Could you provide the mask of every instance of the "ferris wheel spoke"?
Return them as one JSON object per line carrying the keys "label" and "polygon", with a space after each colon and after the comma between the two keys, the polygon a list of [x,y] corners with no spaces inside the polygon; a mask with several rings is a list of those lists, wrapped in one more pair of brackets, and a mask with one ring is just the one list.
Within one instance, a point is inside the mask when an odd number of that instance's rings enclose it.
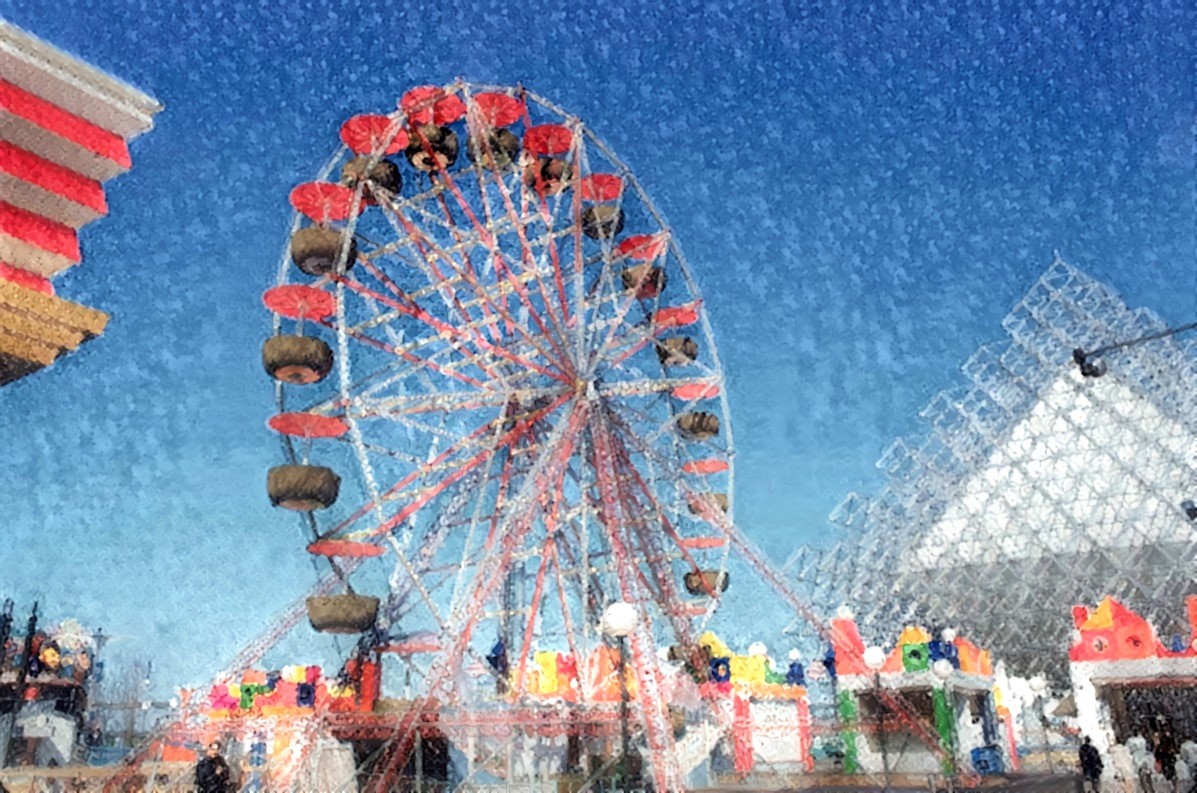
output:
{"label": "ferris wheel spoke", "polygon": [[[571,322],[568,300],[566,296],[564,274],[560,257],[554,237],[554,220],[564,201],[559,193],[556,198],[554,211],[549,212],[547,198],[541,194],[538,209],[546,228],[545,245],[551,263],[558,300],[565,326],[569,326]],[[572,139],[571,161],[577,166],[579,159],[580,138],[575,124],[570,130]],[[569,190],[571,197],[571,205],[576,202],[580,207],[580,193],[578,189]],[[571,213],[571,225],[578,214]],[[566,338],[565,328],[560,328],[563,338]],[[579,182],[575,176],[574,183]]]}
{"label": "ferris wheel spoke", "polygon": [[[551,371],[540,365],[512,353],[505,348],[487,341],[478,334],[467,334],[455,327],[434,318],[424,309],[414,306],[406,306],[374,291],[357,281],[344,277],[339,279],[348,288],[358,293],[365,294],[394,309],[424,322],[444,337],[460,339],[465,336],[499,357],[523,367],[529,368],[551,378],[567,383],[572,382],[564,373]],[[503,378],[489,369],[480,359],[479,355],[466,357],[500,382]],[[395,351],[388,344],[388,351]]]}
{"label": "ferris wheel spoke", "polygon": [[[539,352],[545,360],[555,366],[562,373],[572,372],[568,359],[550,355],[523,324],[515,319],[505,307],[505,301],[496,302],[485,287],[481,285],[469,259],[468,250],[462,249],[461,254],[466,263],[465,269],[458,269],[451,257],[405,218],[398,216],[410,238],[416,241],[426,263],[430,281],[444,285],[464,282],[472,288],[477,300],[463,302],[453,293],[454,303],[465,316],[467,329],[479,326],[490,327],[494,334],[494,321],[490,314],[492,309],[501,315],[509,327],[520,332],[524,341]],[[485,315],[483,320],[475,321],[469,318],[467,306],[480,305]],[[451,277],[444,274],[433,264],[433,257],[442,261],[455,273]],[[475,332],[474,336],[480,347],[502,349],[496,346],[482,342]],[[532,317],[539,322],[535,309],[526,299],[526,293],[524,297]],[[518,280],[508,279],[518,293],[524,290]],[[431,249],[432,256],[423,250],[425,246]],[[413,297],[407,296],[409,302],[414,302]]]}
{"label": "ferris wheel spoke", "polygon": [[559,389],[527,389],[503,393],[495,392],[423,392],[412,394],[365,396],[355,400],[355,411],[358,415],[382,418],[408,416],[436,412],[462,413],[492,407],[500,407],[508,402],[513,394],[530,398],[559,393]]}
{"label": "ferris wheel spoke", "polygon": [[[541,289],[544,312],[548,315],[557,335],[551,332],[532,303],[522,285],[517,279],[511,281],[534,322],[560,357],[559,365],[568,367],[569,359],[558,341],[564,338],[564,332],[557,317],[552,310],[552,306],[544,289],[542,280],[538,277],[537,282]],[[510,271],[509,265],[505,262],[492,229],[482,224],[470,206],[450,173],[444,170],[439,175],[467,217],[473,225],[482,242],[494,260],[497,271]],[[526,233],[517,216],[509,212],[509,217],[521,241],[521,247],[530,254],[531,249],[527,244]],[[524,259],[532,271],[539,273],[534,256],[528,255]],[[496,179],[500,191],[506,194],[507,188],[502,179]]]}
{"label": "ferris wheel spoke", "polygon": [[[498,190],[506,215],[519,242],[520,258],[525,272],[534,273],[545,311],[553,325],[557,341],[563,346],[566,342],[567,336],[564,324],[553,310],[549,292],[543,280],[535,251],[528,237],[527,230],[529,223],[527,212],[522,213],[517,210],[512,196],[512,192],[504,180],[496,175],[494,182]],[[502,261],[494,234],[481,231],[494,251],[497,261]],[[547,228],[545,238],[545,245],[553,245],[552,228]],[[538,326],[547,337],[551,337],[548,328],[538,320]],[[458,201],[465,201],[458,190]],[[566,311],[565,324],[570,320]],[[510,264],[505,262],[504,266],[511,270]],[[520,295],[526,300],[526,292]]]}
{"label": "ferris wheel spoke", "polygon": [[[587,582],[586,590],[583,595],[584,605],[593,614],[598,614],[602,603],[608,598],[601,578],[591,570],[591,565],[589,561],[576,554],[568,543],[558,543],[556,549],[572,567],[572,571],[582,580]],[[578,543],[580,549],[585,539],[585,531],[571,521],[569,525],[575,529],[579,538]]]}
{"label": "ferris wheel spoke", "polygon": [[[620,412],[628,412],[639,415],[641,419],[648,419],[627,404],[616,405],[609,413],[611,420],[617,423],[623,432],[622,436],[642,454],[647,458],[655,462],[672,481],[679,482],[684,481],[684,472],[681,467],[687,462],[694,462],[699,459],[690,454],[679,454],[676,459],[668,459],[645,437],[630,424]],[[612,407],[609,402],[607,407]]]}
{"label": "ferris wheel spoke", "polygon": [[604,381],[598,390],[600,394],[608,398],[619,397],[657,395],[672,392],[684,386],[712,388],[718,389],[720,383],[718,379],[712,376],[705,377],[643,378],[627,381]]}
{"label": "ferris wheel spoke", "polygon": [[[574,270],[570,275],[575,309],[575,360],[580,361],[584,360],[587,327],[585,299],[585,269],[586,261],[584,253],[581,202],[582,204],[581,189],[574,189],[571,196],[572,201],[571,210],[572,218],[571,235]],[[590,170],[588,157],[584,148],[579,145],[578,152],[581,168],[586,171]]]}
{"label": "ferris wheel spoke", "polygon": [[[436,361],[458,351],[456,343],[449,343],[436,336],[420,338],[407,344],[393,343],[386,347],[398,358],[405,360],[436,345],[440,345],[424,358],[414,357],[411,362],[415,364],[411,369],[402,368],[400,361],[385,366],[350,386],[350,391],[358,391],[368,381],[376,381],[384,374],[391,374],[389,378],[375,383],[361,393],[369,395],[394,385],[414,373],[427,378],[427,372],[423,371],[426,361],[434,363],[433,371],[453,377],[450,373],[469,363],[470,358],[463,358],[442,364]],[[530,379],[534,373],[524,369],[511,369],[509,364],[505,362],[499,365],[508,369],[498,374],[502,391],[490,391],[497,394],[510,390],[522,380]],[[361,324],[354,329],[346,331],[351,337],[360,333]],[[373,346],[386,343],[371,339],[368,343]],[[435,390],[435,386],[428,380],[429,391]],[[520,347],[516,347],[514,352],[519,352]]]}
{"label": "ferris wheel spoke", "polygon": [[[396,380],[408,376],[409,372],[401,360],[395,360],[385,364],[359,380],[350,386],[350,391],[367,389],[364,393],[370,393],[369,389],[389,387]],[[331,395],[309,402],[297,410],[301,412],[314,413],[322,415],[342,415],[348,403],[338,391]],[[280,412],[284,412],[282,402],[278,400],[280,404]]]}
{"label": "ferris wheel spoke", "polygon": [[[396,231],[405,235],[409,245],[418,255],[417,259],[431,286],[435,285],[439,293],[447,297],[448,304],[455,309],[463,323],[470,325],[476,321],[459,295],[456,288],[467,276],[458,269],[451,254],[435,243],[431,236],[419,227],[401,211],[392,206],[384,213],[387,219],[394,226],[397,220],[399,226]],[[445,210],[444,228],[453,236],[456,243],[453,247],[466,263],[466,272],[472,273],[473,269],[468,257],[468,248],[463,241],[444,202],[443,193],[438,193],[434,198]],[[436,266],[437,259],[453,270],[454,276],[447,275]],[[484,318],[489,320],[489,310],[483,305]]]}
{"label": "ferris wheel spoke", "polygon": [[[486,468],[480,471],[472,472],[463,484],[459,492],[437,516],[424,536],[416,555],[414,565],[418,572],[431,570],[433,561],[448,536],[450,530],[454,525],[454,519],[470,504],[470,493],[478,493],[477,505],[481,506],[483,499],[481,494],[485,492],[485,486],[494,457],[487,461]],[[444,569],[457,571],[457,577],[460,576],[461,564],[443,565]],[[393,582],[392,590],[397,592],[398,588]]]}
{"label": "ferris wheel spoke", "polygon": [[[488,253],[493,257],[496,274],[508,280],[515,279],[515,283],[504,285],[514,291],[539,274],[534,270],[515,274],[497,254],[496,240],[505,232],[527,224],[527,218],[496,217],[492,209],[487,180],[489,175],[502,190],[504,183],[504,173],[492,151],[487,128],[483,127],[476,109],[467,114],[467,125],[473,139],[479,142],[481,149],[481,160],[473,170],[485,220],[486,235],[480,229],[476,235],[480,244],[488,248]],[[507,293],[501,288],[500,296],[505,309],[507,304]],[[463,93],[471,101],[471,92],[466,88]],[[483,166],[484,161],[490,163],[489,169]],[[521,301],[526,303],[526,296],[520,295]],[[511,168],[513,178],[518,169]]]}
{"label": "ferris wheel spoke", "polygon": [[[396,413],[387,417],[371,414],[359,416],[360,419],[388,421],[401,425],[421,434],[425,438],[430,437],[435,444],[440,438],[455,443],[460,437],[459,433],[425,422],[417,420],[411,416],[400,413]],[[462,445],[460,450],[464,451],[473,448],[482,448],[490,446],[481,439],[470,443]],[[452,463],[447,463],[440,466],[431,466],[430,474],[437,473],[446,469]]]}
{"label": "ferris wheel spoke", "polygon": [[[661,700],[661,679],[652,632],[644,627],[644,621],[639,620],[630,636],[638,685],[638,699],[659,789],[668,790],[678,789],[676,762],[672,752],[672,735],[664,720],[664,704]],[[604,506],[603,519],[607,528],[606,532],[615,561],[615,571],[621,595],[626,603],[640,603],[638,588],[632,577],[640,568],[631,560],[628,549],[620,537],[620,526],[616,517],[618,508],[618,487],[612,467],[613,453],[600,418],[591,424],[595,458],[594,463]]]}
{"label": "ferris wheel spoke", "polygon": [[446,252],[434,248],[439,258],[445,261],[454,271],[455,277],[471,286],[477,296],[477,303],[481,305],[484,311],[495,310],[506,322],[508,327],[519,332],[524,341],[538,351],[544,358],[565,374],[573,374],[568,355],[556,344],[553,336],[548,334],[522,283],[523,279],[517,277],[503,262],[497,248],[487,248],[487,254],[495,258],[496,274],[506,279],[497,286],[501,296],[505,285],[518,295],[531,316],[554,349],[555,355],[550,355],[526,326],[515,318],[506,307],[506,300],[495,300],[488,289],[482,285],[468,255],[468,249],[463,248],[461,254],[466,264],[465,270],[458,270]]}
{"label": "ferris wheel spoke", "polygon": [[[382,535],[388,533],[407,520],[443,491],[466,475],[471,470],[481,464],[500,448],[511,444],[525,432],[525,428],[518,425],[497,440],[493,447],[487,448],[463,462],[450,472],[443,474],[436,484],[426,489],[417,497],[380,525],[368,531],[368,535]],[[571,395],[563,394],[545,409],[546,413],[551,412],[564,403]],[[400,482],[408,484],[420,472],[414,472]]]}
{"label": "ferris wheel spoke", "polygon": [[[612,433],[618,461],[623,465],[629,477],[635,484],[637,488],[650,503],[657,522],[664,533],[675,545],[682,559],[692,572],[698,573],[701,569],[682,540],[681,535],[669,520],[665,510],[660,503],[656,495],[632,462],[623,438],[620,433]],[[710,583],[703,578],[703,584],[709,597],[717,599],[721,596]],[[665,593],[672,603],[680,600],[670,581],[664,584],[670,591]],[[654,530],[657,526],[642,526],[647,537],[652,538],[657,536]],[[662,547],[656,544],[653,551],[666,555]],[[706,499],[701,499],[708,509],[713,509]]]}
{"label": "ferris wheel spoke", "polygon": [[518,658],[517,669],[513,689],[516,696],[526,695],[525,680],[527,661],[531,647],[537,614],[540,608],[546,577],[551,556],[551,549],[555,541],[551,535],[546,541],[545,547],[541,555],[536,575],[533,593],[530,600],[529,613],[526,621]]}
{"label": "ferris wheel spoke", "polygon": [[[379,267],[363,256],[362,258],[364,268],[389,291],[398,298],[412,304],[416,304],[416,299],[402,289]],[[454,303],[463,317],[466,328],[487,327],[492,323],[489,315],[484,309],[484,317],[479,320],[472,319],[466,306],[457,301],[454,292]],[[379,321],[380,314],[374,320]]]}
{"label": "ferris wheel spoke", "polygon": [[[638,295],[642,286],[651,275],[653,271],[650,266],[645,268],[639,279],[626,290],[626,294],[619,302],[618,309],[615,316],[610,322],[605,340],[591,354],[588,364],[588,371],[593,372],[601,361],[605,358],[610,348],[617,338],[617,331],[623,328],[635,331],[635,326],[624,325],[627,316],[633,305],[638,302]],[[610,269],[614,261],[608,260],[605,264],[605,269]],[[655,260],[651,260],[645,264],[651,265]]]}
{"label": "ferris wheel spoke", "polygon": [[[452,286],[446,286],[440,273],[417,242],[413,242],[430,282],[441,284],[445,288],[438,291],[449,307],[459,315],[462,325],[454,326],[437,319],[426,309],[420,306],[416,299],[401,289],[372,262],[365,268],[390,291],[395,294],[395,298],[388,298],[355,281],[357,287],[350,286],[355,292],[427,324],[441,336],[456,338],[459,343],[477,345],[478,327],[485,326],[486,318],[477,321],[461,303]],[[491,376],[492,372],[479,362],[480,347],[468,358]],[[341,280],[349,287],[352,280],[342,276]]]}
{"label": "ferris wheel spoke", "polygon": [[[468,650],[474,628],[484,605],[494,594],[516,548],[521,544],[534,522],[529,496],[538,488],[543,489],[554,479],[558,469],[568,463],[579,432],[588,412],[586,402],[575,403],[567,420],[553,432],[548,444],[549,452],[540,461],[525,482],[517,502],[524,501],[529,505],[512,520],[511,530],[504,533],[500,553],[487,556],[483,565],[475,575],[472,588],[465,603],[455,605],[451,613],[453,624],[442,635],[448,640],[429,673],[430,689],[414,706],[414,713],[423,714],[431,703],[439,701],[448,691],[444,690],[456,676],[461,660]],[[413,720],[399,738],[405,743],[416,724]]]}
{"label": "ferris wheel spoke", "polygon": [[[469,284],[473,289],[484,314],[488,318],[492,317],[492,311],[507,319],[508,327],[513,329],[516,323],[507,310],[505,299],[500,303],[493,301],[487,289],[481,284],[478,270],[474,265],[469,252],[473,246],[466,243],[467,235],[461,231],[452,216],[448,203],[442,194],[437,197],[437,201],[450,227],[454,242],[454,249],[459,250],[464,264],[464,273],[460,273],[457,277]],[[489,325],[493,339],[499,341],[501,332],[496,323]],[[531,334],[521,325],[524,335],[531,339]],[[481,235],[474,234],[468,236],[476,238]],[[473,244],[480,245],[480,239]]]}
{"label": "ferris wheel spoke", "polygon": [[[493,549],[495,533],[501,516],[515,463],[515,458],[511,453],[503,454],[503,463],[498,477],[497,488],[489,516],[482,515],[483,499],[479,498],[469,524],[469,528],[462,553],[463,562],[459,565],[455,579],[451,602],[458,603],[466,577],[467,566],[464,560],[471,554],[479,525],[485,518],[488,525],[487,535],[477,547],[482,554],[488,553]],[[492,458],[488,463],[488,471],[495,458]]]}
{"label": "ferris wheel spoke", "polygon": [[[487,389],[487,384],[455,370],[448,368],[429,359],[421,358],[404,349],[372,337],[360,332],[345,329],[346,335],[361,343],[398,357],[418,368],[424,368],[474,387],[481,389]],[[335,329],[335,325],[327,320],[321,320],[318,324],[331,329]]]}
{"label": "ferris wheel spoke", "polygon": [[[556,588],[558,594],[567,644],[573,658],[578,659],[585,657],[580,651],[571,612],[557,545],[555,542],[548,547],[552,557],[552,563],[554,571]],[[581,693],[583,701],[589,700],[590,696],[585,674],[580,681],[582,689]]]}
{"label": "ferris wheel spoke", "polygon": [[[403,489],[419,478],[427,476],[430,471],[464,449],[468,449],[478,437],[488,432],[493,432],[492,422],[488,421],[463,437],[457,442],[411,472],[386,491],[379,495],[384,498]],[[360,507],[356,511],[324,533],[323,538],[337,535],[375,509],[376,505],[371,501]]]}
{"label": "ferris wheel spoke", "polygon": [[544,510],[545,531],[547,536],[544,546],[540,551],[540,560],[520,651],[515,690],[516,694],[526,693],[524,686],[527,659],[530,651],[537,614],[541,605],[548,566],[555,556],[552,549],[555,549],[558,512],[563,492],[563,483],[568,463],[562,467],[549,496],[550,506]]}

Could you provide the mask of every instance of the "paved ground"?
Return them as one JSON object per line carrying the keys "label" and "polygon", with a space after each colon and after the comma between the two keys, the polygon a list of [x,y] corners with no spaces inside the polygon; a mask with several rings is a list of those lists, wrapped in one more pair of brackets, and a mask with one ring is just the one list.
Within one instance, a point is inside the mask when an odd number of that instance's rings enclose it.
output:
{"label": "paved ground", "polygon": [[[970,789],[981,793],[1081,793],[1079,778],[1058,775],[1053,777],[988,778],[977,788]],[[912,781],[890,785],[828,784],[813,781],[810,785],[797,786],[780,790],[769,788],[777,793],[928,793],[933,790],[937,793],[944,793],[949,790],[941,781],[939,788],[932,788],[926,783],[916,784]],[[742,787],[721,787],[708,789],[694,793],[748,793],[762,788]],[[954,788],[955,793],[968,793],[969,789],[958,786]]]}

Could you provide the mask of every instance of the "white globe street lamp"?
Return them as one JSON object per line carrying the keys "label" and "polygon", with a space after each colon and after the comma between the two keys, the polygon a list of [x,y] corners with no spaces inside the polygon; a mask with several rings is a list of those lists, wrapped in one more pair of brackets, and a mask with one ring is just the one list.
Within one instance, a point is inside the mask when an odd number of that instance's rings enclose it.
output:
{"label": "white globe street lamp", "polygon": [[1054,774],[1052,751],[1047,720],[1044,710],[1043,696],[1047,688],[1047,682],[1043,676],[1037,675],[1030,679],[1028,683],[1038,703],[1039,716],[1041,724],[1049,774]]}
{"label": "white globe street lamp", "polygon": [[601,628],[604,634],[611,638],[624,639],[633,632],[638,621],[638,617],[635,607],[628,603],[621,601],[617,601],[608,605],[603,614]]}
{"label": "white globe street lamp", "polygon": [[935,661],[932,665],[932,672],[939,680],[946,683],[955,670],[950,661],[942,658]]}
{"label": "white globe street lamp", "polygon": [[638,620],[637,610],[633,605],[622,601],[614,601],[604,610],[600,627],[605,635],[618,641],[619,649],[619,665],[618,669],[621,691],[621,740],[622,744],[621,767],[621,783],[624,790],[629,788],[629,767],[630,745],[629,718],[629,699],[626,672],[626,639],[635,630]]}

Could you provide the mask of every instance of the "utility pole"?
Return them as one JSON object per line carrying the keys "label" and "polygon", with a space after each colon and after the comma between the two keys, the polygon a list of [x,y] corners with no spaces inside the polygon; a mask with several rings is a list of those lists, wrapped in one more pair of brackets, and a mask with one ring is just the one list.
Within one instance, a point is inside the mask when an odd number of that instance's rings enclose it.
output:
{"label": "utility pole", "polygon": [[[7,650],[12,631],[14,602],[6,597],[3,604],[3,608],[0,612],[0,673],[4,672],[8,659]],[[19,695],[14,688],[11,711],[5,708],[6,712],[0,725],[0,768],[7,766],[7,759],[12,730],[15,723],[15,708]],[[1,706],[8,703],[0,703]]]}

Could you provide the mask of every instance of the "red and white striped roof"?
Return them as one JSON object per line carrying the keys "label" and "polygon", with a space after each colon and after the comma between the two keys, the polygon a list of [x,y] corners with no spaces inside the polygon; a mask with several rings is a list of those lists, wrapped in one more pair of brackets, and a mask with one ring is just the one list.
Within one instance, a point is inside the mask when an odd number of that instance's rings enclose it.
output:
{"label": "red and white striped roof", "polygon": [[57,355],[75,348],[85,338],[101,331],[107,318],[102,314],[53,297],[52,277],[82,260],[77,230],[107,214],[108,206],[101,183],[128,170],[132,164],[127,141],[152,128],[153,116],[162,109],[156,100],[11,25],[0,20],[0,284],[7,300],[0,307],[0,384],[52,362]]}
{"label": "red and white striped roof", "polygon": [[76,230],[106,214],[108,208],[101,183],[131,168],[127,140],[148,130],[161,105],[148,96],[11,25],[0,20],[0,148],[0,260],[10,267],[47,279],[82,260]]}

